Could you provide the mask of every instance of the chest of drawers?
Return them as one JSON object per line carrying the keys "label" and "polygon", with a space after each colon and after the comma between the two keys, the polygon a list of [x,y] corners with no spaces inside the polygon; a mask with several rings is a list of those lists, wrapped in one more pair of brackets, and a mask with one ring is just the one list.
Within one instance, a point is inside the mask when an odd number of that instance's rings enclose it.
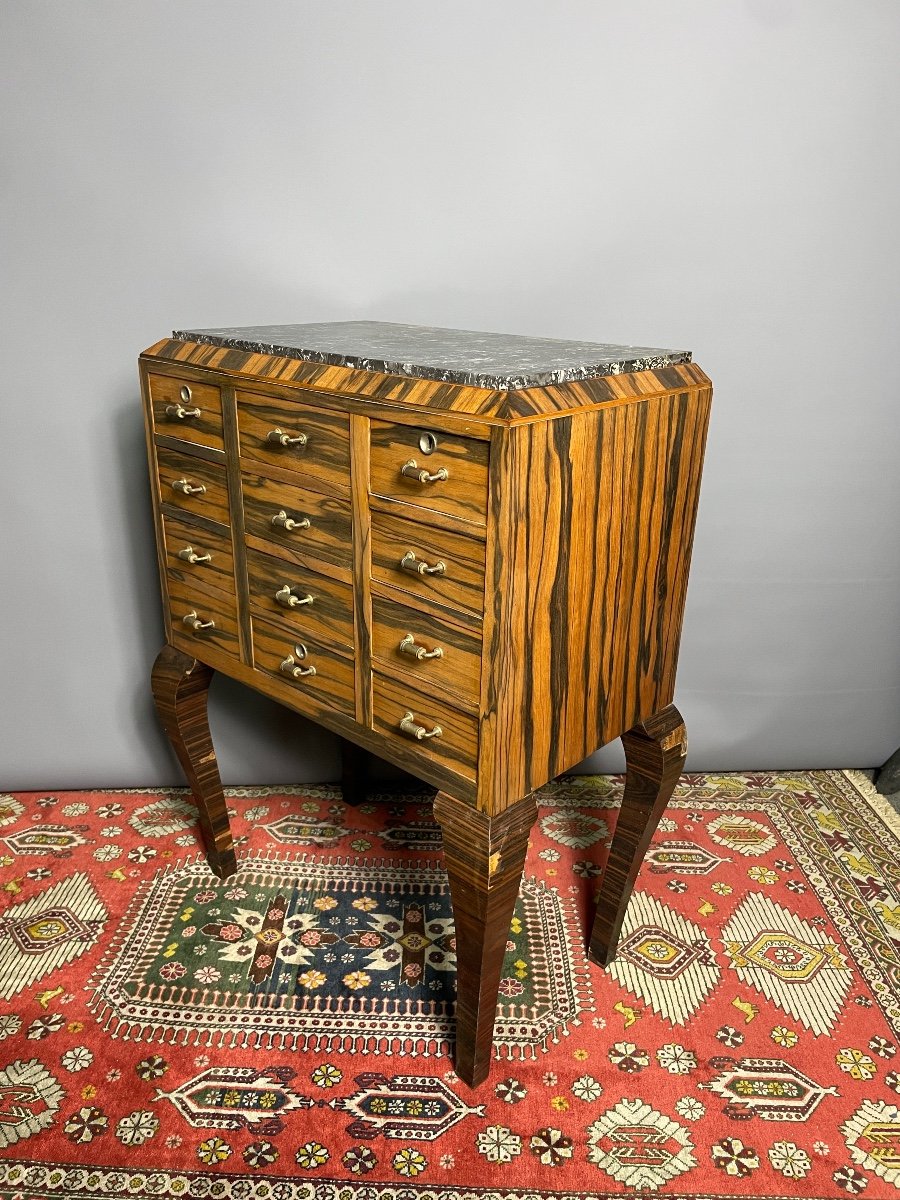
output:
{"label": "chest of drawers", "polygon": [[533,791],[617,736],[624,736],[628,765],[625,797],[601,890],[590,946],[595,962],[609,962],[642,856],[683,763],[687,739],[672,696],[711,389],[707,378],[685,353],[362,323],[180,332],[148,349],[140,359],[167,639],[152,673],[157,708],[194,791],[211,869],[223,879],[237,867],[206,714],[207,689],[214,670],[224,672],[321,724],[345,740],[345,798],[360,799],[366,751],[396,764],[435,786],[457,936],[457,1072],[472,1085],[486,1076],[502,957],[536,806]]}

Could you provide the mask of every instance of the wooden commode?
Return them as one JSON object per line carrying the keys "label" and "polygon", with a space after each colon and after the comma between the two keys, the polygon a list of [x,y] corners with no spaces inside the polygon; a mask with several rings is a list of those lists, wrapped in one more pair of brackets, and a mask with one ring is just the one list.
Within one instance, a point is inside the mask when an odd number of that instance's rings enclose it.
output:
{"label": "wooden commode", "polygon": [[222,879],[236,871],[234,847],[207,721],[207,692],[214,669],[230,675],[340,735],[344,746],[344,798],[358,803],[365,791],[364,756],[369,751],[434,785],[456,925],[457,993],[456,1071],[473,1086],[488,1074],[500,970],[540,787],[621,735],[628,764],[625,792],[590,937],[590,957],[602,965],[612,958],[637,869],[683,765],[687,736],[672,699],[711,387],[688,353],[365,322],[177,332],[140,357],[167,639],[152,672],[157,709],[194,791],[211,869]]}

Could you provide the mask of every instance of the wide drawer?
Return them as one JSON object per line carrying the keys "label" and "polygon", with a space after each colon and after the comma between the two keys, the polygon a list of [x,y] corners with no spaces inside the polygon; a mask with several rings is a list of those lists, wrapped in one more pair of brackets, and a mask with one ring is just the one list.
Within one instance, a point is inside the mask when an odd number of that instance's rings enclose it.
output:
{"label": "wide drawer", "polygon": [[254,666],[283,682],[286,695],[303,696],[320,705],[340,712],[350,717],[355,717],[354,668],[352,660],[337,654],[331,646],[314,637],[293,633],[253,615],[252,620]]}
{"label": "wide drawer", "polygon": [[235,595],[223,592],[201,591],[174,573],[167,571],[167,583],[174,641],[202,658],[202,645],[211,645],[238,658],[239,652],[237,609]]}
{"label": "wide drawer", "polygon": [[224,447],[221,396],[219,387],[169,376],[149,374],[148,381],[155,433],[222,450]]}
{"label": "wide drawer", "polygon": [[266,478],[246,471],[242,477],[246,534],[270,542],[273,554],[296,553],[307,559],[330,564],[349,570],[352,562],[350,503],[301,487]]}
{"label": "wide drawer", "polygon": [[375,729],[414,758],[419,756],[437,763],[469,779],[475,779],[478,741],[478,722],[476,717],[454,708],[444,700],[411,687],[406,682],[389,678],[378,672],[373,672],[373,724]]}
{"label": "wide drawer", "polygon": [[247,558],[251,607],[254,612],[279,622],[286,631],[286,636],[312,636],[327,644],[353,650],[353,592],[350,586],[339,581],[277,558],[249,549]]}
{"label": "wide drawer", "polygon": [[415,426],[372,420],[370,429],[371,492],[418,505],[433,512],[451,515],[482,525],[486,523],[488,460],[488,443]]}
{"label": "wide drawer", "polygon": [[163,515],[166,562],[167,569],[205,589],[211,587],[231,592],[234,588],[234,572],[233,555],[230,537],[223,533],[215,533],[175,517]]}
{"label": "wide drawer", "polygon": [[426,687],[432,695],[452,691],[463,703],[478,708],[481,665],[481,636],[463,631],[438,617],[377,596],[373,596],[372,652],[378,666],[399,678],[410,677]]}
{"label": "wide drawer", "polygon": [[163,447],[157,447],[157,454],[161,501],[181,508],[188,512],[203,516],[224,525],[228,525],[229,517],[227,488],[224,465],[181,454]]}
{"label": "wide drawer", "polygon": [[241,459],[281,467],[297,472],[299,481],[311,487],[348,493],[350,484],[349,420],[348,415],[316,409],[303,402],[238,390],[237,405]]}
{"label": "wide drawer", "polygon": [[413,595],[432,600],[452,608],[462,608],[477,616],[482,616],[484,599],[485,544],[475,539],[373,510],[371,515],[372,577]]}

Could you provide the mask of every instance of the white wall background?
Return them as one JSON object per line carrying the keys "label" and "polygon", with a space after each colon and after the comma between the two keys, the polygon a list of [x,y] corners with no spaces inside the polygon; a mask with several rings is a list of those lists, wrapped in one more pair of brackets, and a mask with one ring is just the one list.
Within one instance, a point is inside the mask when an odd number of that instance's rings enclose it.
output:
{"label": "white wall background", "polygon": [[[162,636],[135,364],[137,353],[176,327],[366,318],[691,348],[717,386],[679,674],[678,701],[689,723],[692,769],[878,765],[900,742],[900,565],[897,397],[900,5],[890,0],[589,0],[423,3],[200,0],[1,2],[0,17],[2,240],[0,551],[3,630],[0,786],[164,785],[181,779],[150,709],[148,673]],[[303,721],[225,679],[216,681],[210,708],[226,781],[269,783],[335,778],[337,746]],[[618,751],[606,750],[590,766],[616,769]]]}

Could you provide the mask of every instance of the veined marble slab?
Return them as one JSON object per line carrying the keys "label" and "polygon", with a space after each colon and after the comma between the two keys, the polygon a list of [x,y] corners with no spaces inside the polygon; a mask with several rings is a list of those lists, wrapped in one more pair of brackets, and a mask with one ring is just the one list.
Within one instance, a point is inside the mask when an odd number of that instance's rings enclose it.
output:
{"label": "veined marble slab", "polygon": [[690,351],[552,339],[368,321],[350,321],[173,331],[177,339],[383,373],[507,391],[669,366],[691,361]]}

